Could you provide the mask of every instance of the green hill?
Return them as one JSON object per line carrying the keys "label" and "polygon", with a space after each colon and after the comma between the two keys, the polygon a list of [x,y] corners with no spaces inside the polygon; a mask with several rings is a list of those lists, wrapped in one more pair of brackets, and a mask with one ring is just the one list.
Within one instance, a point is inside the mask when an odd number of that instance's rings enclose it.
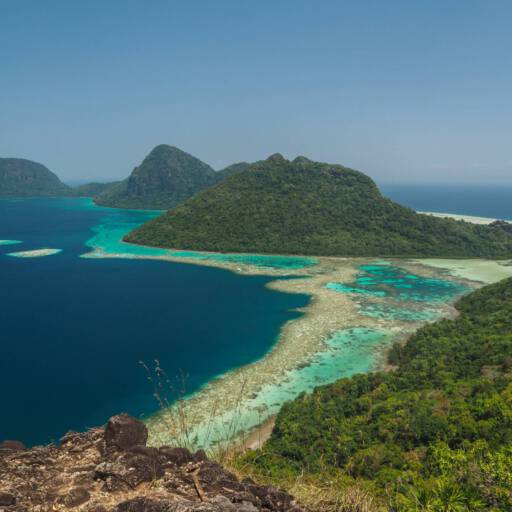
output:
{"label": "green hill", "polygon": [[95,197],[118,185],[121,182],[110,182],[106,183],[100,182],[92,182],[88,183],[71,188],[71,194],[78,197]]}
{"label": "green hill", "polygon": [[390,352],[390,362],[398,367],[395,371],[356,376],[322,387],[285,405],[278,415],[271,438],[262,449],[242,458],[240,467],[250,467],[255,475],[285,486],[298,477],[307,482],[309,478],[339,486],[340,493],[354,485],[365,488],[395,511],[457,511],[512,510],[512,278],[468,295],[456,305],[461,315],[455,320],[443,320],[420,329],[404,346],[396,344]]}
{"label": "green hill", "polygon": [[512,255],[512,236],[501,228],[484,226],[419,214],[382,196],[374,182],[363,173],[337,165],[313,162],[302,156],[290,162],[280,155],[273,156],[229,177],[185,202],[166,214],[142,226],[128,235],[125,240],[134,243],[173,248],[213,251],[352,256],[390,256],[507,257]]}
{"label": "green hill", "polygon": [[140,166],[135,168],[128,178],[102,193],[94,200],[101,205],[122,208],[158,209],[168,209],[191,197],[199,191],[215,183],[216,173],[211,167],[189,154],[182,151],[178,148],[166,145],[160,145],[155,147],[143,161]]}
{"label": "green hill", "polygon": [[69,194],[70,190],[56,175],[43,165],[39,163],[24,159],[16,158],[0,158],[0,197],[13,196],[60,196]]}
{"label": "green hill", "polygon": [[252,165],[247,162],[239,162],[230,165],[225,168],[217,171],[215,178],[215,182],[219,182],[228,177],[243,171]]}

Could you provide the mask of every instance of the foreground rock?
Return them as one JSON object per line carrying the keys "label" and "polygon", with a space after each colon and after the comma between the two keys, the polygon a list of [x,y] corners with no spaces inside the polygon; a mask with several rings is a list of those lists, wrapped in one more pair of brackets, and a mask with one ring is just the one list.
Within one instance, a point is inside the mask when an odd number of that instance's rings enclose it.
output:
{"label": "foreground rock", "polygon": [[260,486],[248,479],[241,482],[231,473],[215,462],[209,461],[203,451],[192,453],[185,449],[169,447],[154,448],[146,446],[147,432],[145,425],[124,413],[110,419],[105,428],[93,429],[86,433],[69,433],[61,440],[61,444],[27,449],[20,443],[12,441],[0,443],[0,510],[5,512],[73,510],[91,512],[297,512],[301,510],[289,495],[271,487]]}

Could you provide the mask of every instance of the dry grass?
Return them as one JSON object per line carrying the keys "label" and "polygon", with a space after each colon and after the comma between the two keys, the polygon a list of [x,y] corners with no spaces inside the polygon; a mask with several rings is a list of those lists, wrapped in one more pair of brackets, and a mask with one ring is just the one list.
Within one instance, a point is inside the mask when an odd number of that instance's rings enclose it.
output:
{"label": "dry grass", "polygon": [[248,434],[242,430],[240,422],[242,404],[246,389],[246,383],[242,382],[235,397],[234,408],[228,421],[220,426],[216,420],[220,408],[217,402],[212,403],[206,413],[206,434],[201,444],[194,435],[194,420],[187,405],[186,375],[182,374],[175,378],[170,378],[156,359],[153,368],[141,361],[140,363],[146,371],[147,378],[153,390],[153,395],[160,407],[159,418],[165,424],[166,436],[166,444],[173,446],[186,448],[192,451],[199,449],[205,449],[209,457],[218,461],[228,460],[233,454],[241,451],[247,440]]}
{"label": "dry grass", "polygon": [[370,493],[358,485],[344,486],[338,484],[334,481],[330,481],[322,482],[318,480],[311,481],[298,479],[285,489],[290,493],[295,496],[298,501],[305,506],[316,512],[376,512],[379,510],[374,499]]}
{"label": "dry grass", "polygon": [[334,475],[330,473],[312,475],[304,474],[294,477],[279,479],[271,478],[254,471],[250,466],[239,464],[239,453],[233,452],[231,456],[223,459],[222,464],[229,470],[236,474],[239,479],[249,477],[260,484],[265,485],[271,485],[282,489],[293,495],[302,506],[313,512],[384,512],[388,509],[381,500],[376,499],[372,492],[364,487],[362,483],[342,474]]}

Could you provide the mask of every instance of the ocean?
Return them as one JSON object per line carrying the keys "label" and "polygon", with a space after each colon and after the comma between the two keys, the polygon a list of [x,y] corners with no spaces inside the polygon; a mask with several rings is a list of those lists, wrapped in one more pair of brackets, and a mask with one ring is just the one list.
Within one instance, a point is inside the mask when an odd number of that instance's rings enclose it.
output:
{"label": "ocean", "polygon": [[432,185],[400,185],[384,184],[379,186],[384,195],[403,205],[408,206],[416,210],[494,218],[504,220],[512,220],[512,185],[507,185]]}
{"label": "ocean", "polygon": [[[280,293],[266,288],[269,277],[242,276],[223,270],[194,265],[147,260],[80,258],[92,248],[87,245],[92,238],[99,236],[98,227],[107,224],[114,231],[136,225],[154,216],[154,212],[114,210],[94,206],[89,199],[50,199],[0,200],[0,239],[23,242],[0,245],[0,381],[2,412],[0,439],[18,439],[30,445],[58,440],[67,430],[81,430],[104,423],[109,416],[124,411],[139,416],[153,413],[158,407],[141,361],[151,365],[156,358],[171,378],[185,374],[186,393],[191,393],[216,376],[262,357],[273,346],[284,323],[300,315],[295,309],[305,306],[310,298],[305,295]],[[11,257],[8,253],[32,250],[41,248],[62,249],[57,255],[33,258]]]}

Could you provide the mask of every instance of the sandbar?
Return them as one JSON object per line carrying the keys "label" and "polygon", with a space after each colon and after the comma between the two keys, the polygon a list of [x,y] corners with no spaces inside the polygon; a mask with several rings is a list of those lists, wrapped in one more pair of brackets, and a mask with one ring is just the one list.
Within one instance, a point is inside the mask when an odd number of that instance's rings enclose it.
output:
{"label": "sandbar", "polygon": [[50,256],[60,253],[63,249],[43,248],[41,249],[24,251],[8,253],[7,255],[12,257],[23,258],[34,258]]}

